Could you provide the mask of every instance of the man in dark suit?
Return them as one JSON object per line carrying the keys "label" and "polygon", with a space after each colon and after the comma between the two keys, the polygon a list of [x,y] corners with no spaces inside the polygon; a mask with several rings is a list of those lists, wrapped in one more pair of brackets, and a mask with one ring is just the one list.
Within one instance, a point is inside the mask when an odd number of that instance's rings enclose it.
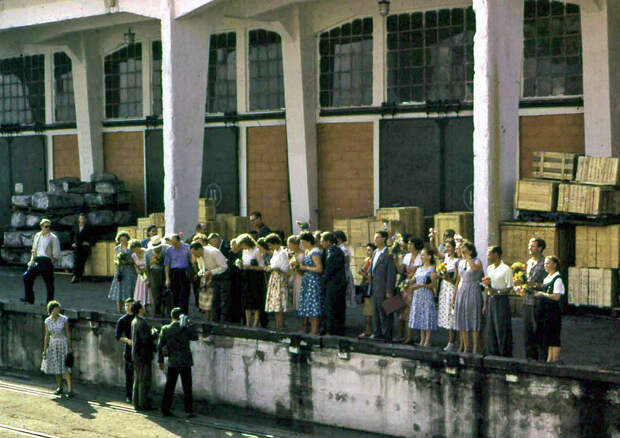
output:
{"label": "man in dark suit", "polygon": [[82,213],[78,217],[78,221],[73,228],[72,237],[72,245],[74,256],[74,268],[71,283],[76,283],[82,280],[85,264],[87,260],[94,242],[94,237],[92,228],[87,223],[87,215]]}
{"label": "man in dark suit", "polygon": [[387,315],[383,308],[383,302],[392,297],[395,286],[396,278],[396,269],[394,261],[386,246],[388,235],[386,231],[379,231],[374,235],[375,244],[377,248],[373,253],[371,259],[369,289],[372,301],[373,311],[373,318],[374,334],[369,338],[390,342],[392,341],[393,321],[393,314]]}
{"label": "man in dark suit", "polygon": [[132,358],[134,369],[133,403],[136,410],[151,410],[151,399],[150,395],[152,374],[151,369],[151,365],[154,353],[154,341],[150,326],[144,317],[145,313],[145,308],[138,300],[132,304],[132,312],[134,316],[131,326]]}
{"label": "man in dark suit", "polygon": [[133,375],[134,371],[133,367],[132,356],[131,326],[134,318],[132,311],[132,307],[134,302],[133,298],[127,298],[125,301],[125,306],[126,314],[121,317],[118,321],[115,330],[115,338],[124,344],[124,353],[126,388],[126,403],[132,403],[133,385]]}
{"label": "man in dark suit", "polygon": [[162,402],[162,412],[164,416],[172,416],[171,409],[172,401],[178,377],[180,374],[184,395],[184,406],[186,414],[190,418],[195,416],[192,405],[192,380],[191,367],[193,363],[192,355],[190,347],[190,341],[194,340],[198,340],[198,335],[195,329],[189,326],[186,315],[182,315],[182,309],[178,307],[171,311],[171,323],[163,327],[160,334],[158,348],[158,359],[159,367],[163,372],[164,368],[164,356],[168,355],[168,366],[164,396]]}
{"label": "man in dark suit", "polygon": [[264,224],[263,220],[262,215],[259,211],[255,211],[250,214],[249,220],[256,233],[256,239],[263,237],[265,237],[271,233],[271,229],[268,226]]}
{"label": "man in dark suit", "polygon": [[321,235],[321,245],[326,255],[321,278],[322,287],[325,291],[326,330],[328,335],[344,336],[344,329],[346,313],[346,292],[345,257],[343,251],[338,247],[336,236],[330,232],[326,232]]}

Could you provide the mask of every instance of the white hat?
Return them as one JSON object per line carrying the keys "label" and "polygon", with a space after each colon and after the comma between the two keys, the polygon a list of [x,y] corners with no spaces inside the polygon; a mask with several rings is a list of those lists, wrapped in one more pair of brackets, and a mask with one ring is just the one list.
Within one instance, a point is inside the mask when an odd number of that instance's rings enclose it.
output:
{"label": "white hat", "polygon": [[157,235],[152,237],[151,238],[148,245],[148,249],[154,249],[159,247],[163,244],[162,243],[160,236]]}

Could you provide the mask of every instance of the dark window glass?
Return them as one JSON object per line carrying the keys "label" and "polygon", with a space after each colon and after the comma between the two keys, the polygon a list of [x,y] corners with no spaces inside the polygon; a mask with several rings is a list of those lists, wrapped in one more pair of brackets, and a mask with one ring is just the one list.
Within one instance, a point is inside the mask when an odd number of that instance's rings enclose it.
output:
{"label": "dark window glass", "polygon": [[250,89],[250,110],[271,110],[285,107],[284,96],[284,91],[282,57],[281,38],[277,33],[264,30],[254,30],[249,32],[249,67]]}
{"label": "dark window glass", "polygon": [[105,56],[104,61],[105,78],[106,118],[114,118],[141,117],[143,113],[142,106],[142,62],[141,43],[136,43],[123,48],[109,55]]}
{"label": "dark window glass", "polygon": [[45,92],[44,69],[44,55],[33,55],[4,59],[0,60],[0,124],[12,124],[16,123],[26,125],[37,123],[45,123]]}
{"label": "dark window glass", "polygon": [[[372,36],[373,28],[372,17],[371,18],[357,19],[352,22],[322,33],[319,38],[320,66],[319,78],[320,92],[320,107],[344,107],[368,105],[372,105],[372,80],[373,41]],[[388,26],[398,28],[399,24],[398,20],[388,23]]]}
{"label": "dark window glass", "polygon": [[162,116],[162,48],[161,41],[154,41],[152,44],[152,71],[151,82],[152,104],[152,115]]}
{"label": "dark window glass", "polygon": [[538,97],[582,95],[582,57],[580,19],[580,10],[578,5],[558,1],[540,0],[525,0],[523,68],[523,97],[529,98]]}
{"label": "dark window glass", "polygon": [[475,18],[472,7],[466,9],[462,8],[446,9],[388,16],[387,21],[387,73],[387,87],[388,101],[398,103],[449,100],[473,101],[473,36],[475,32]]}
{"label": "dark window glass", "polygon": [[63,52],[57,52],[53,54],[54,66],[54,109],[55,121],[60,122],[74,122],[76,119],[75,114],[74,91],[73,87],[72,68],[71,60],[67,54]]}
{"label": "dark window glass", "polygon": [[232,112],[237,110],[236,85],[236,34],[233,32],[214,35],[210,36],[209,59],[207,90],[207,98],[206,109],[207,113]]}

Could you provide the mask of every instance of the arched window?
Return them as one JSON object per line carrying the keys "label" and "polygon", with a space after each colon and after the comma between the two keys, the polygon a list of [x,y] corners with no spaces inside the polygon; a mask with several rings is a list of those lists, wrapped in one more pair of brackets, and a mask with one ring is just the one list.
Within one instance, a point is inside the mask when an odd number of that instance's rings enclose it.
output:
{"label": "arched window", "polygon": [[63,52],[57,52],[53,54],[54,67],[54,114],[56,122],[75,122],[76,118],[75,113],[74,94],[72,72],[72,64],[71,60],[67,54]]}
{"label": "arched window", "polygon": [[578,5],[561,1],[537,0],[526,0],[524,14],[523,84],[523,98],[529,98],[559,96],[578,96],[583,94],[582,71],[582,57],[580,9]]}
{"label": "arched window", "polygon": [[117,118],[140,117],[143,115],[142,104],[142,62],[141,43],[135,43],[118,50],[104,58],[105,83],[105,105],[107,118]]}
{"label": "arched window", "polygon": [[250,111],[279,109],[285,107],[281,38],[277,33],[260,29],[249,31],[249,63]]}
{"label": "arched window", "polygon": [[232,112],[237,110],[236,55],[236,34],[232,32],[219,34],[211,35],[210,40],[207,91],[207,98],[206,109],[207,113]]}
{"label": "arched window", "polygon": [[387,101],[398,103],[420,102],[442,100],[452,100],[469,101],[473,100],[473,38],[475,31],[475,17],[472,7],[392,15],[387,17]]}
{"label": "arched window", "polygon": [[320,69],[320,107],[346,107],[368,105],[372,105],[373,57],[373,25],[372,18],[362,18],[342,25],[320,34],[319,39]]}
{"label": "arched window", "polygon": [[45,100],[44,55],[33,55],[4,59],[0,60],[0,124],[17,124],[28,125],[36,123],[45,123]]}

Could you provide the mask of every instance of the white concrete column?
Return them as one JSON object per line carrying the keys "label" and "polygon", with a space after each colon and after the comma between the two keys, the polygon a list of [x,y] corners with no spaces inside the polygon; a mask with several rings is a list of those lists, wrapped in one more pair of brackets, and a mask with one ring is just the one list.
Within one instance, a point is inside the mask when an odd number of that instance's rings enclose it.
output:
{"label": "white concrete column", "polygon": [[585,135],[585,152],[589,155],[605,157],[609,156],[620,157],[620,2],[613,0],[582,0],[581,8],[584,113]]}
{"label": "white concrete column", "polygon": [[166,233],[182,232],[188,235],[193,231],[198,217],[198,204],[202,175],[202,170],[208,48],[208,27],[200,17],[175,20],[175,0],[161,0],[162,76],[164,161],[164,192]]}
{"label": "white concrete column", "polygon": [[288,152],[289,182],[290,186],[292,219],[294,232],[300,231],[294,222],[312,220],[313,224],[318,224],[318,187],[317,126],[317,87],[315,62],[317,54],[314,34],[308,18],[312,15],[308,9],[311,5],[296,5],[291,7],[286,19],[281,23],[286,30],[281,32],[282,42]]}
{"label": "white concrete column", "polygon": [[104,84],[103,57],[100,50],[99,39],[95,32],[82,33],[79,40],[68,44],[72,61],[72,66],[77,129],[81,179],[89,182],[92,172],[102,172],[104,164],[102,137],[102,122],[104,115]]}
{"label": "white concrete column", "polygon": [[499,221],[513,217],[513,192],[518,169],[520,74],[521,66],[523,27],[523,0],[474,0],[473,5],[476,16],[476,32],[474,40],[474,209],[475,243],[483,261],[487,246],[500,244]]}

